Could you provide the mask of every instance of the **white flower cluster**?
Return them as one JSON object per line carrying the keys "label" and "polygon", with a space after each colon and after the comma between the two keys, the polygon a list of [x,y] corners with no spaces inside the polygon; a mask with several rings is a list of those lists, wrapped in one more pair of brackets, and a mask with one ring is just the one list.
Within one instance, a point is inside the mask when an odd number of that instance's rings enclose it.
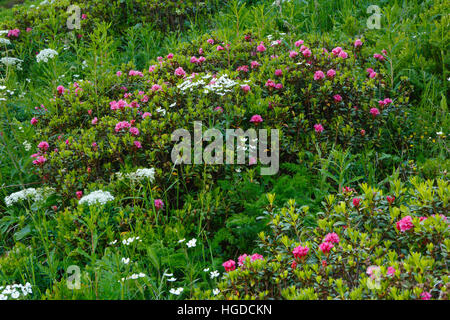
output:
{"label": "white flower cluster", "polygon": [[18,70],[22,70],[21,63],[24,61],[22,60],[17,58],[11,57],[4,57],[0,59],[0,62],[6,66],[15,66]]}
{"label": "white flower cluster", "polygon": [[52,49],[44,49],[43,51],[42,49],[36,57],[37,62],[39,63],[43,60],[46,64],[47,63],[49,59],[53,59],[54,57],[58,55],[58,52]]}
{"label": "white flower cluster", "polygon": [[5,202],[7,206],[8,207],[9,207],[18,202],[27,199],[36,202],[40,201],[47,197],[50,194],[54,192],[54,190],[50,188],[41,188],[37,189],[33,188],[29,188],[10,194],[9,196],[5,197]]}
{"label": "white flower cluster", "polygon": [[132,280],[136,280],[136,279],[145,277],[147,276],[143,273],[138,273],[140,274],[132,274],[132,275],[125,278],[121,278],[121,280],[117,282],[124,282],[124,281],[132,279]]}
{"label": "white flower cluster", "polygon": [[[194,88],[203,87],[203,93],[207,94],[212,91],[218,95],[222,96],[229,92],[232,92],[232,88],[240,83],[229,78],[227,74],[225,74],[216,79],[214,79],[207,84],[204,80],[209,79],[212,77],[209,73],[197,81],[192,81],[191,77],[179,85],[178,87],[183,93],[188,90],[192,92]],[[243,82],[248,82],[247,80]]]}
{"label": "white flower cluster", "polygon": [[204,93],[206,94],[210,92],[210,91],[214,92],[219,95],[223,96],[224,95],[228,92],[232,92],[231,88],[237,85],[239,85],[239,83],[233,80],[228,78],[228,75],[224,74],[217,79],[213,81],[209,84],[204,87]]}
{"label": "white flower cluster", "polygon": [[86,203],[90,206],[90,205],[99,204],[103,205],[109,202],[114,200],[114,196],[112,196],[110,192],[106,191],[99,190],[91,193],[87,195],[82,197],[79,201],[79,205]]}
{"label": "white flower cluster", "polygon": [[140,239],[140,237],[138,236],[136,237],[131,237],[123,240],[122,243],[123,245],[127,245],[127,246],[134,242],[136,240],[140,240],[138,241],[141,242],[143,241],[138,239]]}
{"label": "white flower cluster", "polygon": [[174,289],[170,289],[169,291],[170,293],[175,295],[179,295],[183,292],[184,288],[180,287],[181,288]]}
{"label": "white flower cluster", "polygon": [[117,176],[119,180],[124,180],[122,179],[127,178],[134,181],[140,181],[144,179],[149,179],[152,183],[155,179],[155,169],[153,168],[145,168],[143,169],[138,169],[134,172],[126,174],[125,175],[120,172],[116,173],[116,177]]}
{"label": "white flower cluster", "polygon": [[23,142],[23,145],[26,151],[30,151],[32,147],[32,146],[27,140]]}
{"label": "white flower cluster", "polygon": [[9,45],[11,43],[9,39],[4,38],[0,38],[0,44]]}
{"label": "white flower cluster", "polygon": [[22,296],[24,297],[28,295],[28,294],[32,294],[32,288],[31,284],[28,282],[24,285],[19,284],[7,285],[6,287],[2,286],[0,286],[0,300],[8,300],[9,298],[16,299],[20,298]]}
{"label": "white flower cluster", "polygon": [[186,247],[192,248],[190,247],[195,247],[196,245],[197,240],[194,238],[192,239],[189,241],[188,241],[186,245],[188,246]]}

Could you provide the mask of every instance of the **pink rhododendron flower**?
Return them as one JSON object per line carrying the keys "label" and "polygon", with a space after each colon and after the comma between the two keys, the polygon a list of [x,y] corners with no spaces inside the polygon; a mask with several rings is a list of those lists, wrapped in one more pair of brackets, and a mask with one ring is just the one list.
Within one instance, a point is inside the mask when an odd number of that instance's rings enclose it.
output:
{"label": "pink rhododendron flower", "polygon": [[250,122],[255,123],[259,123],[263,122],[263,120],[261,116],[257,114],[255,115],[253,115],[250,120]]}
{"label": "pink rhododendron flower", "polygon": [[374,279],[378,273],[380,269],[380,267],[378,266],[369,266],[366,271],[366,274],[372,279]]}
{"label": "pink rhododendron flower", "polygon": [[337,234],[333,232],[334,233],[329,233],[324,237],[323,242],[339,243],[340,240],[338,235]]}
{"label": "pink rhododendron flower", "polygon": [[333,96],[335,102],[341,102],[342,101],[342,97],[338,94],[337,94]]}
{"label": "pink rhododendron flower", "polygon": [[64,92],[65,88],[61,85],[57,87],[57,90],[58,94],[62,95]]}
{"label": "pink rhododendron flower", "polygon": [[239,256],[238,259],[238,266],[243,266],[246,260],[246,259],[248,256],[247,254],[243,254]]}
{"label": "pink rhododendron flower", "polygon": [[327,77],[332,78],[336,75],[336,71],[333,69],[331,69],[327,71]]}
{"label": "pink rhododendron flower", "polygon": [[341,47],[337,47],[333,49],[332,50],[332,54],[335,56],[339,55],[339,54],[342,50],[342,48]]}
{"label": "pink rhododendron flower", "polygon": [[49,144],[45,141],[43,141],[38,144],[38,148],[42,150],[47,151],[49,147]]}
{"label": "pink rhododendron flower", "polygon": [[30,122],[32,125],[36,125],[38,123],[38,119],[34,117],[33,117]]}
{"label": "pink rhododendron flower", "polygon": [[432,296],[429,292],[422,292],[421,295],[421,299],[424,300],[430,300]]}
{"label": "pink rhododendron flower", "polygon": [[214,40],[212,39],[208,39],[207,42],[212,45],[214,44]]}
{"label": "pink rhododendron flower", "polygon": [[98,121],[98,118],[97,117],[93,117],[95,118],[91,121],[92,125],[96,125]]}
{"label": "pink rhododendron flower", "polygon": [[414,227],[411,216],[407,216],[400,220],[396,223],[396,227],[400,232],[404,232],[409,230],[413,228]]}
{"label": "pink rhododendron flower", "polygon": [[161,90],[162,90],[162,87],[158,84],[154,84],[153,86],[152,84],[151,90],[154,92]]}
{"label": "pink rhododendron flower", "polygon": [[216,111],[222,113],[223,112],[223,108],[219,106],[215,108],[214,111]]}
{"label": "pink rhododendron flower", "polygon": [[387,275],[392,276],[394,276],[395,272],[396,271],[394,267],[391,266],[387,268]]}
{"label": "pink rhododendron flower", "polygon": [[374,54],[373,57],[378,60],[380,61],[384,61],[385,59],[385,57],[383,55],[379,54]]}
{"label": "pink rhododendron flower", "polygon": [[265,85],[267,87],[275,87],[275,82],[273,80],[269,79],[268,79]]}
{"label": "pink rhododendron flower", "polygon": [[354,43],[354,47],[357,48],[357,47],[361,47],[363,43],[362,42],[360,39],[356,39]]}
{"label": "pink rhododendron flower", "polygon": [[36,158],[37,159],[33,161],[33,164],[37,165],[41,165],[45,163],[48,160],[43,156],[39,156]]}
{"label": "pink rhododendron flower", "polygon": [[80,200],[82,198],[83,194],[83,192],[81,191],[77,191],[76,194],[77,199]]}
{"label": "pink rhododendron flower", "polygon": [[322,133],[324,129],[322,125],[320,124],[315,124],[314,127],[316,133]]}
{"label": "pink rhododendron flower", "polygon": [[343,51],[341,51],[338,56],[341,58],[345,59],[349,57],[348,56],[347,52]]}
{"label": "pink rhododendron flower", "polygon": [[236,269],[236,264],[234,260],[229,260],[225,262],[222,265],[225,269],[226,272],[228,272],[232,271]]}
{"label": "pink rhododendron flower", "polygon": [[310,57],[312,54],[312,52],[307,48],[303,50],[302,53],[304,57]]}
{"label": "pink rhododendron flower", "polygon": [[81,17],[83,20],[87,19],[87,15],[83,13],[81,16]]}
{"label": "pink rhododendron flower", "polygon": [[257,46],[257,50],[258,52],[262,52],[266,51],[266,47],[264,46],[264,42],[260,42],[261,43]]}
{"label": "pink rhododendron flower", "polygon": [[353,198],[352,202],[354,207],[358,208],[360,205],[361,199],[357,198]]}
{"label": "pink rhododendron flower", "polygon": [[155,199],[154,201],[154,205],[157,210],[161,210],[164,206],[164,204],[163,200],[159,199]]}
{"label": "pink rhododendron flower", "polygon": [[278,89],[279,90],[283,88],[283,85],[280,83],[279,83],[275,85],[275,89]]}
{"label": "pink rhododendron flower", "polygon": [[242,65],[244,66],[240,66],[235,70],[237,71],[248,72],[249,70],[248,65]]}
{"label": "pink rhododendron flower", "polygon": [[174,55],[173,53],[169,53],[167,56],[167,59],[171,59],[175,56]]}
{"label": "pink rhododendron flower", "polygon": [[32,30],[32,28],[28,27],[26,28],[26,32],[31,32]]}
{"label": "pink rhododendron flower", "polygon": [[256,61],[252,61],[251,63],[251,67],[252,69],[256,68],[260,66],[260,65],[261,64]]}
{"label": "pink rhododendron flower", "polygon": [[132,126],[131,125],[128,121],[121,121],[123,122],[118,122],[115,127],[115,131],[118,132],[122,129],[128,129]]}
{"label": "pink rhododendron flower", "polygon": [[142,148],[142,144],[138,141],[134,141],[133,143],[136,148],[141,149]]}
{"label": "pink rhododendron flower", "polygon": [[393,204],[394,200],[395,202],[395,197],[393,196],[387,196],[386,199],[390,205]]}
{"label": "pink rhododendron flower", "polygon": [[377,74],[376,72],[371,72],[369,75],[369,77],[373,79],[374,78],[378,75]]}
{"label": "pink rhododendron flower", "polygon": [[249,165],[253,165],[257,164],[257,159],[254,157],[250,157],[249,160]]}
{"label": "pink rhododendron flower", "polygon": [[145,112],[142,114],[142,118],[144,119],[148,117],[151,117],[153,115],[149,112]]}
{"label": "pink rhododendron flower", "polygon": [[325,254],[328,254],[334,246],[332,243],[328,242],[323,242],[323,243],[319,245],[319,249]]}
{"label": "pink rhododendron flower", "polygon": [[11,36],[18,37],[19,37],[20,33],[20,30],[18,29],[11,29],[13,30],[9,30],[7,36],[8,37],[13,37]]}
{"label": "pink rhododendron flower", "polygon": [[116,73],[117,77],[119,77],[123,74],[122,73],[121,71],[117,71]]}
{"label": "pink rhododendron flower", "polygon": [[247,92],[251,91],[251,89],[249,85],[242,85],[241,88],[243,91],[247,93]]}
{"label": "pink rhododendron flower", "polygon": [[298,47],[299,47],[305,42],[303,40],[299,40],[295,42],[295,46]]}
{"label": "pink rhododendron flower", "polygon": [[380,110],[379,112],[378,108],[371,108],[370,111],[370,115],[371,113],[374,117],[380,114]]}
{"label": "pink rhododendron flower", "polygon": [[263,256],[257,253],[256,253],[251,256],[251,260],[252,262],[256,260],[264,260]]}
{"label": "pink rhododendron flower", "polygon": [[283,71],[280,69],[276,69],[275,72],[275,76],[282,76],[283,75]]}
{"label": "pink rhododendron flower", "polygon": [[131,127],[129,130],[129,131],[132,135],[137,136],[139,135],[139,132],[138,128],[134,127]]}
{"label": "pink rhododendron flower", "polygon": [[136,76],[143,77],[143,73],[139,71],[134,70],[130,70],[129,72],[129,76]]}
{"label": "pink rhododendron flower", "polygon": [[294,57],[298,56],[298,52],[296,51],[290,51],[289,56],[291,58],[296,58]]}
{"label": "pink rhododendron flower", "polygon": [[303,246],[299,246],[295,248],[294,248],[293,252],[292,252],[295,258],[299,258],[300,259],[304,258],[308,253],[309,252],[309,248],[307,246],[301,247]]}
{"label": "pink rhododendron flower", "polygon": [[221,51],[226,49],[220,45],[218,45],[216,49],[217,51]]}
{"label": "pink rhododendron flower", "polygon": [[182,77],[185,76],[186,72],[184,71],[182,67],[178,67],[175,71],[175,75],[178,76]]}
{"label": "pink rhododendron flower", "polygon": [[157,66],[156,65],[152,65],[149,67],[149,71],[148,69],[149,73],[155,72],[153,71],[155,70]]}
{"label": "pink rhododendron flower", "polygon": [[314,75],[314,80],[320,80],[324,78],[325,78],[325,74],[322,71],[318,70],[320,71],[316,71]]}

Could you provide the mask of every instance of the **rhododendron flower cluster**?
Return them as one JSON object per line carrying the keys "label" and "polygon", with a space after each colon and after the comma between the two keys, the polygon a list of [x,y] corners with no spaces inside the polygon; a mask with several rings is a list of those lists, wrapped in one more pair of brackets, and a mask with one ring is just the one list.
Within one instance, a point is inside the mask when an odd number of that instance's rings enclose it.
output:
{"label": "rhododendron flower cluster", "polygon": [[405,216],[405,217],[398,221],[397,220],[396,226],[397,230],[401,231],[399,232],[404,232],[409,230],[413,228],[414,226],[414,225],[412,221],[412,217],[410,216]]}
{"label": "rhododendron flower cluster", "polygon": [[232,271],[236,269],[236,262],[233,260],[229,260],[225,262],[222,265],[225,269],[226,272],[228,272]]}

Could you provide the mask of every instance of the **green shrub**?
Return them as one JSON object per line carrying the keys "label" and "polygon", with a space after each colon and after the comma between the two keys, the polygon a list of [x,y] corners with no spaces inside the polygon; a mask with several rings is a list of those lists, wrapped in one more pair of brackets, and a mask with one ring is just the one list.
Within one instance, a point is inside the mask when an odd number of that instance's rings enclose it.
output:
{"label": "green shrub", "polygon": [[[421,181],[416,177],[411,179],[407,186],[398,180],[391,181],[390,193],[386,195],[379,189],[361,184],[362,194],[346,187],[342,193],[329,195],[324,202],[324,212],[318,212],[317,228],[304,225],[302,217],[310,211],[308,207],[300,207],[292,200],[285,208],[272,207],[274,195],[268,195],[269,205],[266,214],[270,216],[271,233],[260,233],[259,246],[265,257],[251,262],[249,258],[241,265],[226,265],[229,271],[219,286],[222,293],[217,297],[228,299],[414,299],[428,299],[430,294],[433,299],[448,299],[450,286],[448,274],[449,252],[449,227],[448,216],[450,191],[447,180]],[[240,256],[240,263],[245,260]]]}

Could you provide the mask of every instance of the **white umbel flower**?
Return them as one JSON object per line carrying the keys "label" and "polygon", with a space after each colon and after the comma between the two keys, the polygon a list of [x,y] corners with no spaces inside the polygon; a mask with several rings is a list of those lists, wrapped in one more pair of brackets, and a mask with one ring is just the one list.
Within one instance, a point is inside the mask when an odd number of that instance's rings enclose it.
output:
{"label": "white umbel flower", "polygon": [[43,49],[43,50],[39,52],[39,53],[36,57],[37,62],[39,63],[42,61],[46,63],[47,63],[49,59],[53,59],[54,57],[58,55],[58,52],[52,49]]}
{"label": "white umbel flower", "polygon": [[116,173],[118,180],[123,180],[125,177],[131,180],[136,181],[141,181],[145,179],[149,179],[152,183],[155,179],[155,169],[153,168],[145,168],[141,169],[137,169],[135,172],[129,173],[124,175],[124,174],[120,172]]}
{"label": "white umbel flower", "polygon": [[181,288],[174,289],[170,289],[169,291],[170,293],[175,295],[179,295],[183,292],[184,288],[180,287]]}
{"label": "white umbel flower", "polygon": [[99,190],[91,193],[87,195],[82,197],[79,201],[79,205],[87,203],[90,207],[90,205],[98,204],[102,205],[106,204],[106,203],[114,200],[114,198],[111,194],[110,192],[106,191]]}
{"label": "white umbel flower", "polygon": [[18,70],[21,70],[21,62],[22,64],[23,60],[17,58],[11,57],[4,57],[0,59],[0,62],[6,66],[17,67]]}
{"label": "white umbel flower", "polygon": [[29,188],[10,194],[9,196],[5,197],[5,203],[7,207],[9,207],[20,201],[27,200],[27,199],[33,202],[37,202],[42,200],[48,196],[50,194],[54,192],[55,191],[51,188],[41,188],[37,189],[33,188]]}

